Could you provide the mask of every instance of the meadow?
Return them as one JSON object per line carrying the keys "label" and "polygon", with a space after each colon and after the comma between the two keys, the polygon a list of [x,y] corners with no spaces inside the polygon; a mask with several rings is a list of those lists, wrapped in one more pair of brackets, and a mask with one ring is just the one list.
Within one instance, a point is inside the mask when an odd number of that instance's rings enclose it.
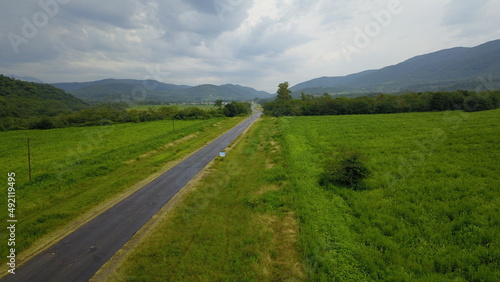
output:
{"label": "meadow", "polygon": [[[0,132],[0,170],[4,176],[4,183],[7,184],[7,173],[14,172],[16,176],[16,219],[18,220],[16,232],[16,251],[20,259],[32,253],[22,254],[26,249],[39,243],[43,245],[62,235],[69,224],[80,218],[92,217],[96,207],[138,189],[151,176],[164,170],[240,122],[243,118],[215,118],[204,120],[175,121],[175,130],[172,125],[172,121],[162,121],[89,127],[75,127],[46,130],[32,130]],[[27,143],[30,138],[32,181],[29,181]],[[5,222],[7,215],[7,201],[1,201],[0,207],[3,211],[0,218]],[[7,242],[7,232],[1,232],[0,240]],[[7,248],[1,248],[0,254],[5,259]]]}
{"label": "meadow", "polygon": [[[395,281],[498,281],[500,274],[500,161],[500,109],[482,112],[468,113],[457,111],[401,114],[301,117],[280,118],[283,144],[293,192],[294,206],[300,223],[299,247],[302,251],[310,280],[335,281],[368,281],[372,280]],[[319,181],[328,155],[335,155],[339,148],[350,148],[363,152],[368,158],[366,165],[373,172],[364,182],[364,189],[357,191],[350,188],[332,185],[321,186]]]}

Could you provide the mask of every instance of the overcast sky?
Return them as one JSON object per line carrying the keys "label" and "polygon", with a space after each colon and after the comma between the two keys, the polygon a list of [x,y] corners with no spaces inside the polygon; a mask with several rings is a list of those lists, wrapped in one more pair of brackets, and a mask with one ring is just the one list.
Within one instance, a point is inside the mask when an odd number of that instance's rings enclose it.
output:
{"label": "overcast sky", "polygon": [[154,79],[167,83],[194,85],[235,83],[274,93],[279,83],[287,80],[292,85],[321,76],[338,76],[395,64],[414,56],[457,46],[471,47],[500,38],[500,0],[320,0],[316,1],[280,0],[18,0],[0,0],[0,73],[35,77],[47,82],[76,82],[113,78]]}

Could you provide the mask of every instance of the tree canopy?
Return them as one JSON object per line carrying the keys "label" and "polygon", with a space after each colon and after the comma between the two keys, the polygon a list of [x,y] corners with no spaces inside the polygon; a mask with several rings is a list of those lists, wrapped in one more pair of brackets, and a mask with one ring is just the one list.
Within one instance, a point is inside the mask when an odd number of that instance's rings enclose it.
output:
{"label": "tree canopy", "polygon": [[315,96],[302,93],[300,100],[291,97],[287,82],[279,84],[278,95],[274,101],[263,104],[264,114],[275,116],[323,115],[367,114],[391,113],[414,112],[455,110],[474,111],[479,111],[500,108],[500,91],[474,92],[464,90],[460,90],[452,92],[438,92],[410,93],[399,95],[393,95],[381,94],[375,97],[371,97],[365,96],[353,98],[337,97],[335,98],[326,93],[320,96]]}
{"label": "tree canopy", "polygon": [[289,89],[289,83],[287,82],[283,82],[285,83],[280,83],[278,87],[279,87],[277,91],[277,99],[280,100],[284,101],[288,100],[292,100],[291,92],[293,92]]}

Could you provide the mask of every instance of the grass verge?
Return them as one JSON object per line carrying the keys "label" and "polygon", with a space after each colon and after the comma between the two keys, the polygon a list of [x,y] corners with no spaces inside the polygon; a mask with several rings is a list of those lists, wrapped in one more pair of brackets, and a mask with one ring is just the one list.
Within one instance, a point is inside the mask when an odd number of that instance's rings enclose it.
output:
{"label": "grass verge", "polygon": [[262,281],[295,279],[300,280],[304,278],[303,272],[296,246],[296,236],[298,228],[294,212],[290,209],[291,199],[282,152],[277,139],[278,128],[275,119],[260,119],[249,131],[228,153],[227,157],[216,159],[211,165],[209,173],[190,188],[182,198],[179,204],[160,219],[158,224],[146,232],[142,240],[132,249],[118,269],[107,280],[112,281],[148,281],[155,280],[170,281],[257,280]]}
{"label": "grass verge", "polygon": [[[136,124],[126,124],[88,128],[70,128],[41,131],[20,131],[0,133],[7,140],[0,146],[0,155],[2,159],[2,171],[16,171],[16,195],[17,201],[16,218],[18,222],[16,226],[16,250],[18,263],[24,261],[69,232],[80,226],[108,207],[140,188],[155,176],[240,122],[242,118],[233,119],[218,119],[178,122],[174,132],[168,122],[156,122]],[[33,182],[28,182],[25,161],[23,138],[32,138]],[[7,242],[7,234],[2,232],[0,239]],[[5,259],[7,250],[2,248],[1,254]],[[0,207],[6,211],[6,203],[1,203]]]}

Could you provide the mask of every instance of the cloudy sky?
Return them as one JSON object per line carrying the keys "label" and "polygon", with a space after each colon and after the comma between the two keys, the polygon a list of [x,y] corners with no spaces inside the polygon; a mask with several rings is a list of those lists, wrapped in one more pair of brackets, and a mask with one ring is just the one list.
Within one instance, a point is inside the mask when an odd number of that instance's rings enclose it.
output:
{"label": "cloudy sky", "polygon": [[500,1],[495,0],[300,0],[54,0],[0,0],[0,73],[35,77],[49,83],[58,82],[88,81],[110,78],[154,79],[167,83],[194,85],[235,83],[274,93],[279,82],[288,81],[292,85],[321,76],[338,76],[395,64],[414,56],[457,46],[472,47],[491,40],[500,39]]}

